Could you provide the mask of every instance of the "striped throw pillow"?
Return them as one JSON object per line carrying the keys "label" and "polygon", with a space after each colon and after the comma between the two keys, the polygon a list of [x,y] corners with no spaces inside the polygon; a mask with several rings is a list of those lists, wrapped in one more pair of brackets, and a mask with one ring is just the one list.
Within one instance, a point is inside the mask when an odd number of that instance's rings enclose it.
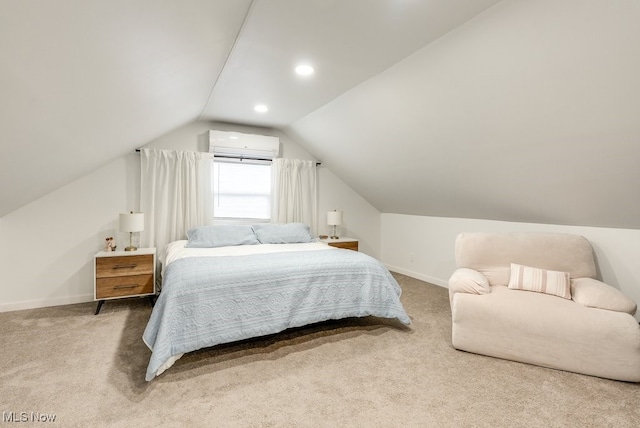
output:
{"label": "striped throw pillow", "polygon": [[567,299],[571,299],[570,282],[570,274],[566,272],[553,271],[524,266],[517,264],[511,263],[511,267],[510,278],[508,288],[516,290],[522,290],[538,292],[554,295]]}

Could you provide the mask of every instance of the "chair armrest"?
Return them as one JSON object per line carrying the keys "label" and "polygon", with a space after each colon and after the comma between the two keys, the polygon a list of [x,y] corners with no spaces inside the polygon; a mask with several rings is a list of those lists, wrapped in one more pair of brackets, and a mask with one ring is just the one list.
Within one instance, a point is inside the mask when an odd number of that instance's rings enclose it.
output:
{"label": "chair armrest", "polygon": [[572,300],[584,306],[628,313],[634,315],[637,309],[637,305],[633,300],[626,296],[619,290],[598,280],[590,278],[576,278],[571,280],[571,290]]}
{"label": "chair armrest", "polygon": [[489,283],[486,277],[478,271],[467,268],[458,268],[452,275],[449,280],[448,284],[450,299],[452,299],[455,293],[484,294],[490,293],[491,291]]}

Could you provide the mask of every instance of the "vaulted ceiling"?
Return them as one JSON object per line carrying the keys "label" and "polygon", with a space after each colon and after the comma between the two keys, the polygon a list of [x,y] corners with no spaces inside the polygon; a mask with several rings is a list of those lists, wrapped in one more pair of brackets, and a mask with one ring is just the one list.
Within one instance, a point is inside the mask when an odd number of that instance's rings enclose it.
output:
{"label": "vaulted ceiling", "polygon": [[[0,217],[179,126],[201,119],[277,128],[291,136],[382,212],[580,225],[640,228],[639,168],[640,108],[640,5],[628,0],[542,0],[538,1],[480,0],[184,0],[12,1],[0,1]],[[306,78],[294,75],[293,68],[300,63],[312,64],[316,73]],[[260,102],[270,109],[262,114],[252,109]]]}

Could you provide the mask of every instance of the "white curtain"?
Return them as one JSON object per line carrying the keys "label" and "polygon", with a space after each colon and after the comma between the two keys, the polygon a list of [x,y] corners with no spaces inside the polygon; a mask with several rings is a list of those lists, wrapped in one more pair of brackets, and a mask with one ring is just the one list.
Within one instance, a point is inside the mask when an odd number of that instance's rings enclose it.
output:
{"label": "white curtain", "polygon": [[175,151],[144,148],[141,152],[141,182],[140,207],[145,216],[145,228],[141,236],[141,247],[156,247],[159,256],[163,255],[165,246],[174,240],[185,239],[187,230],[196,226],[210,224],[213,219],[212,184],[212,155],[193,151]]}
{"label": "white curtain", "polygon": [[294,159],[276,158],[272,164],[272,206],[271,221],[276,223],[300,222],[309,225],[313,234],[315,235],[317,226],[317,200],[316,165],[314,161],[309,161]]}

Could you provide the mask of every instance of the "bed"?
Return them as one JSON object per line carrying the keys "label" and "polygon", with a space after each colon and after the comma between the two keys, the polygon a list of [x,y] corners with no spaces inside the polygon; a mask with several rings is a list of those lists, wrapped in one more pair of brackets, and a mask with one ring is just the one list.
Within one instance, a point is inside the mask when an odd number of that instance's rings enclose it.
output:
{"label": "bed", "polygon": [[162,269],[162,289],[145,330],[143,339],[152,352],[146,374],[146,380],[150,381],[170,367],[185,353],[212,346],[280,332],[292,328],[334,319],[371,316],[396,319],[407,326],[411,322],[400,301],[401,289],[389,272],[380,262],[366,254],[332,247],[311,238],[308,227],[302,224],[270,225],[252,226],[209,226],[188,231],[189,239],[170,243],[161,257]]}

